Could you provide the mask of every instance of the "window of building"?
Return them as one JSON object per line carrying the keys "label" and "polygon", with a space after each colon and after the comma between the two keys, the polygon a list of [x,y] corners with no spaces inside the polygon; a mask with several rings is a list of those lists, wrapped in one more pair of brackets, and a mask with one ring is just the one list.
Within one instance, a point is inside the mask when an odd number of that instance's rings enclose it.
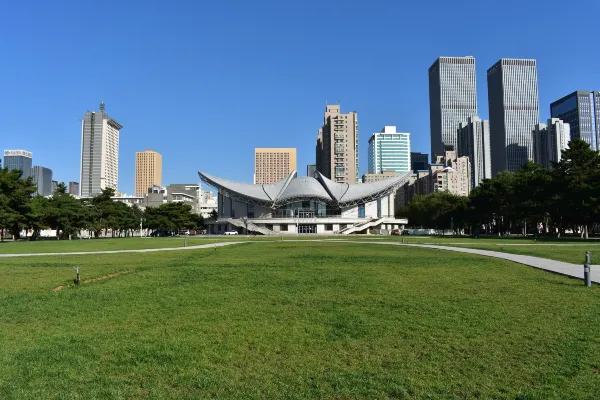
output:
{"label": "window of building", "polygon": [[328,231],[333,231],[333,224],[325,224],[325,230]]}
{"label": "window of building", "polygon": [[360,218],[365,217],[365,205],[366,204],[362,203],[358,205],[358,215]]}
{"label": "window of building", "polygon": [[280,231],[288,231],[288,225],[286,224],[281,224],[280,227]]}

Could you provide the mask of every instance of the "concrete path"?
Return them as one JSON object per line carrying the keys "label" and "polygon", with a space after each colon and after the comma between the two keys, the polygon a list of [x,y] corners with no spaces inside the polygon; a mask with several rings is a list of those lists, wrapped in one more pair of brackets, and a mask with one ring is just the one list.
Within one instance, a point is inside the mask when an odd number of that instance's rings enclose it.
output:
{"label": "concrete path", "polygon": [[[584,278],[583,264],[574,264],[538,257],[514,254],[509,253],[486,250],[473,249],[464,247],[458,247],[422,244],[404,244],[396,242],[389,242],[351,241],[346,242],[381,245],[395,245],[413,247],[429,248],[433,249],[466,253],[497,258],[515,262],[550,272],[556,273],[562,275],[580,279]],[[600,266],[591,266],[591,281],[600,284]],[[341,240],[335,240],[336,243]]]}
{"label": "concrete path", "polygon": [[245,241],[241,242],[223,242],[183,247],[165,248],[137,249],[102,251],[67,252],[39,253],[15,254],[0,254],[0,258],[21,257],[52,256],[88,255],[101,254],[137,253],[142,253],[166,251],[171,251],[192,250],[226,246],[237,244],[246,243],[249,241]]}
{"label": "concrete path", "polygon": [[[427,248],[446,251],[453,251],[497,258],[507,260],[550,272],[579,279],[583,279],[583,266],[544,258],[486,250],[473,249],[465,247],[458,247],[423,244],[404,244],[397,242],[373,241],[363,241],[338,238],[334,239],[316,239],[300,240],[288,239],[283,242],[299,242],[303,243],[314,242],[343,243],[354,243],[378,245],[388,245]],[[0,258],[21,257],[54,256],[85,255],[104,254],[137,253],[144,253],[166,251],[174,251],[191,250],[213,248],[245,243],[272,243],[273,241],[240,241],[222,242],[183,247],[124,250],[102,251],[47,253],[13,254],[0,254]],[[592,281],[600,284],[600,266],[591,266]]]}

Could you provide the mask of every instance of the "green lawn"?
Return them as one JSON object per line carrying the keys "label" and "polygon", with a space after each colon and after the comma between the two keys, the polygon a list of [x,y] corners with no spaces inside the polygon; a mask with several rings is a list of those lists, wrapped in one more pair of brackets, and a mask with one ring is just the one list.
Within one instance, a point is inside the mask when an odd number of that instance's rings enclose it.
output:
{"label": "green lawn", "polygon": [[583,265],[586,251],[590,251],[592,264],[600,265],[600,243],[587,243],[579,245],[575,244],[563,245],[529,245],[525,246],[519,245],[512,245],[509,243],[485,244],[470,244],[455,244],[454,247],[466,247],[470,248],[496,251],[515,254],[534,256]]}
{"label": "green lawn", "polygon": [[[600,399],[600,287],[587,288],[575,280],[497,259],[407,247],[346,244],[273,242],[241,244],[215,249],[160,253],[0,259],[0,398],[210,398],[411,398]],[[68,285],[73,276],[72,265],[80,265],[83,280],[121,271],[135,272],[74,288]],[[59,285],[67,286],[63,291],[53,291]]]}

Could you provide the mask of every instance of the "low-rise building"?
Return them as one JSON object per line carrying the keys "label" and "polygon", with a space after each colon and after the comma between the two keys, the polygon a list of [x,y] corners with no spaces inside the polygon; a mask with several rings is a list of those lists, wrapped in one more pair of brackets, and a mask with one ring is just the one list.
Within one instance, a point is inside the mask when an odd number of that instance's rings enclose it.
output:
{"label": "low-rise building", "polygon": [[204,182],[218,190],[218,219],[207,221],[210,233],[223,233],[232,229],[242,233],[247,231],[266,235],[275,234],[342,234],[380,232],[388,232],[394,229],[402,229],[408,220],[395,218],[395,194],[398,188],[410,178],[411,172],[391,178],[369,183],[353,184],[332,181],[316,170],[315,177],[296,177],[296,171],[292,171],[287,178],[273,184],[251,184],[235,182],[199,172],[200,177]]}
{"label": "low-rise building", "polygon": [[406,173],[402,174],[396,172],[392,170],[386,170],[381,173],[371,173],[363,174],[362,181],[363,183],[367,183],[374,182],[399,176],[404,174]]}

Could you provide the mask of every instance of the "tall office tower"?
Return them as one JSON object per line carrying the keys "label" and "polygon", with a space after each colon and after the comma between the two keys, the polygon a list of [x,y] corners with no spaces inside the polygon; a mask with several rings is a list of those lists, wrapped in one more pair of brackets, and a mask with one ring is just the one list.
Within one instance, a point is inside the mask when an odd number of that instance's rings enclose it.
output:
{"label": "tall office tower", "polygon": [[424,170],[428,169],[429,161],[429,154],[426,154],[418,152],[412,152],[410,153],[411,161],[411,170],[416,173],[416,172],[420,170]]}
{"label": "tall office tower", "polygon": [[533,160],[534,156],[532,134],[535,125],[539,123],[538,91],[536,61],[532,59],[509,59],[503,58],[487,70],[489,117],[491,142],[492,172],[493,176],[502,171],[515,171],[525,164],[528,160]]}
{"label": "tall office tower", "polygon": [[307,167],[307,176],[310,177],[314,177],[316,169],[316,164],[308,164]]}
{"label": "tall office tower", "polygon": [[91,197],[101,193],[104,188],[112,188],[117,191],[118,185],[119,143],[119,133],[123,126],[106,114],[104,103],[100,103],[99,111],[86,112],[82,124],[82,134],[80,182],[81,197]]}
{"label": "tall office tower", "polygon": [[69,181],[68,193],[75,196],[79,196],[80,195],[79,190],[79,184],[80,183],[71,181],[70,183]]}
{"label": "tall office tower", "polygon": [[49,196],[53,194],[52,189],[52,171],[51,169],[39,166],[32,166],[32,174],[34,182],[37,188],[37,194],[43,196]]}
{"label": "tall office tower", "polygon": [[28,151],[22,150],[4,150],[4,167],[11,171],[16,169],[22,171],[22,178],[25,179],[32,175],[32,153]]}
{"label": "tall office tower", "polygon": [[269,184],[277,182],[287,177],[292,172],[296,170],[296,148],[255,148],[255,163],[254,184]]}
{"label": "tall office tower", "polygon": [[560,161],[562,157],[562,150],[566,149],[571,139],[570,129],[570,125],[557,118],[550,118],[547,124],[537,124],[534,130],[534,138],[535,162],[539,163],[545,168],[552,169],[552,163],[556,163]]}
{"label": "tall office tower", "polygon": [[343,115],[340,110],[340,105],[327,105],[324,117],[324,122],[318,133],[316,148],[316,169],[326,177],[336,182],[347,183],[355,183],[359,182],[359,164],[358,157],[359,153],[358,136],[358,121],[357,112],[351,112]]}
{"label": "tall office tower", "polygon": [[385,171],[394,171],[397,173],[407,172],[411,170],[410,145],[410,134],[406,133],[396,132],[396,126],[385,126],[380,133],[373,133],[369,140],[368,155],[368,170],[369,174],[381,174]]}
{"label": "tall office tower", "polygon": [[491,179],[491,161],[489,121],[483,120],[476,116],[468,118],[466,122],[459,124],[457,136],[458,157],[469,156],[471,170],[470,173],[471,185],[471,189],[477,187],[483,179]]}
{"label": "tall office tower", "polygon": [[552,103],[550,107],[552,118],[558,118],[570,125],[571,139],[579,138],[585,141],[595,150],[600,150],[600,92],[596,91],[584,91],[578,90]]}
{"label": "tall office tower", "polygon": [[135,196],[143,196],[148,193],[148,188],[155,186],[162,186],[162,155],[157,152],[150,150],[146,150],[142,152],[136,152],[135,173]]}
{"label": "tall office tower", "polygon": [[52,180],[51,183],[51,193],[52,193],[56,192],[58,184],[58,181]]}
{"label": "tall office tower", "polygon": [[474,57],[440,57],[433,63],[429,69],[430,128],[431,132],[431,155],[433,160],[438,156],[444,156],[446,150],[455,150],[457,143],[456,139],[458,124],[470,117],[478,114],[477,107],[475,61]]}

